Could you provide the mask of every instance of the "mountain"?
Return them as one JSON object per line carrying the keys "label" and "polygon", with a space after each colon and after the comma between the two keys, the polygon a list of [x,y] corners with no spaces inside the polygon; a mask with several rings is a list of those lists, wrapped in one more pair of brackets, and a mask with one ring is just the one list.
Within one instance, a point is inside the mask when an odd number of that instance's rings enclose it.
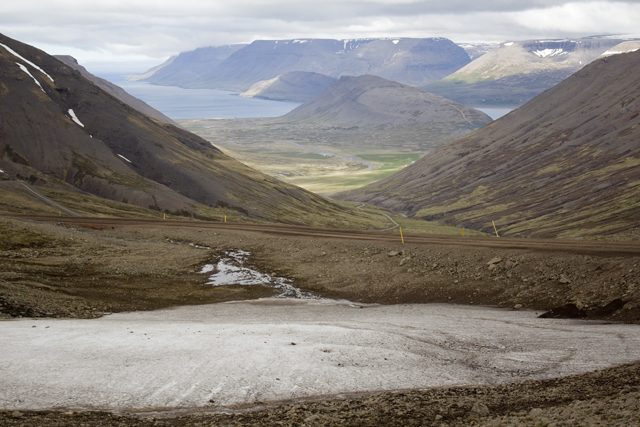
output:
{"label": "mountain", "polygon": [[245,44],[235,44],[213,47],[199,48],[193,51],[185,52],[180,53],[178,56],[172,57],[163,63],[143,73],[129,76],[127,80],[134,81],[138,81],[142,80],[161,85],[187,87],[189,83],[197,79],[202,75],[218,65],[234,53],[246,46]]}
{"label": "mountain", "polygon": [[627,53],[634,52],[640,49],[640,40],[628,40],[630,41],[625,41],[611,48],[602,54],[602,56],[609,56],[622,53]]}
{"label": "mountain", "polygon": [[135,109],[155,119],[165,123],[180,127],[177,123],[157,110],[147,104],[143,101],[131,95],[120,87],[106,80],[89,73],[84,67],[79,64],[76,59],[71,56],[65,55],[55,55],[54,57],[62,62],[66,65],[80,72],[83,77],[92,82],[110,94],[114,96]]}
{"label": "mountain", "polygon": [[468,131],[485,125],[493,121],[485,114],[472,108],[461,105],[447,99],[416,88],[371,75],[365,75],[356,77],[342,77],[321,94],[278,119],[284,121],[305,121],[340,126],[373,126],[380,128],[427,123],[449,127],[451,131],[464,129]]}
{"label": "mountain", "polygon": [[395,39],[365,39],[343,40],[319,39],[256,41],[236,51],[221,62],[210,58],[217,48],[203,48],[180,54],[176,60],[144,79],[154,84],[171,85],[192,88],[210,88],[245,91],[258,82],[272,79],[291,71],[313,72],[336,78],[346,75],[359,75],[370,74],[411,85],[424,85],[447,76],[470,62],[469,57],[463,48],[444,38],[429,38],[421,39],[399,38]]}
{"label": "mountain", "polygon": [[444,146],[399,172],[381,181],[363,188],[336,196],[342,199],[376,204],[404,212],[412,217],[443,221],[449,224],[492,232],[494,220],[501,234],[548,237],[595,235],[627,231],[640,225],[640,51],[607,57],[597,60],[506,116],[467,136]]}
{"label": "mountain", "polygon": [[316,73],[292,71],[283,74],[273,79],[263,81],[256,83],[247,91],[239,96],[281,101],[304,102],[310,100],[321,93],[337,80],[331,77]]}
{"label": "mountain", "polygon": [[497,47],[500,43],[463,43],[458,46],[462,47],[469,56],[471,61],[473,61],[483,55],[487,53]]}
{"label": "mountain", "polygon": [[280,222],[342,226],[363,223],[362,216],[351,215],[343,208],[311,193],[258,172],[225,155],[211,144],[197,136],[174,126],[156,121],[125,104],[86,79],[77,71],[42,51],[0,35],[0,167],[4,179],[21,180],[37,186],[53,185],[65,190],[92,194],[104,198],[152,209],[190,216],[220,216],[215,207],[238,212],[250,218]]}
{"label": "mountain", "polygon": [[423,87],[426,90],[446,97],[466,105],[521,105],[547,89],[557,84],[592,61],[600,57],[603,53],[621,42],[621,40],[605,38],[589,38],[576,40],[564,40],[520,41],[503,43],[440,81]]}

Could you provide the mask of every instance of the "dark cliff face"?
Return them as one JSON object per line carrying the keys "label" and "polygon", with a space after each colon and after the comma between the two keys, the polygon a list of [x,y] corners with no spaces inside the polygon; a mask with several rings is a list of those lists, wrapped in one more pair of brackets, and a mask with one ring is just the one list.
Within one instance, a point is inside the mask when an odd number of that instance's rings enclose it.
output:
{"label": "dark cliff face", "polygon": [[0,168],[13,179],[41,173],[64,182],[82,191],[117,201],[127,200],[131,204],[163,210],[193,212],[196,205],[233,207],[251,217],[278,220],[284,210],[304,221],[304,213],[329,213],[339,211],[338,207],[311,193],[257,172],[230,158],[201,138],[177,127],[157,122],[114,97],[83,77],[80,73],[41,51],[1,35],[0,58]]}
{"label": "dark cliff face", "polygon": [[572,236],[604,234],[625,231],[640,225],[640,101],[640,51],[599,59],[506,116],[464,138],[446,145],[389,178],[358,190],[342,194],[337,197],[362,202],[369,202],[406,212],[412,216],[443,221],[453,225],[492,231],[492,220],[506,235],[551,236]]}
{"label": "dark cliff face", "polygon": [[314,72],[336,78],[346,75],[372,74],[411,85],[422,85],[443,78],[470,62],[469,56],[463,49],[447,39],[441,38],[419,39],[366,39],[344,40],[314,39],[266,41],[256,41],[238,50],[221,62],[211,61],[198,50],[184,54],[184,61],[175,61],[146,80],[158,84],[168,84],[186,87],[218,88],[244,91],[257,82],[271,79],[290,71]]}

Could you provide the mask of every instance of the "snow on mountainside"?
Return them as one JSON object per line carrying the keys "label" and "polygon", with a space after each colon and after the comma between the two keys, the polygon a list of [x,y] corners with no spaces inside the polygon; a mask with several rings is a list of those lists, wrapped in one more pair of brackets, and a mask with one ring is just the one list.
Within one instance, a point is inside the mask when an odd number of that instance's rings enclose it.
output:
{"label": "snow on mountainside", "polygon": [[610,38],[586,38],[580,39],[515,41],[503,43],[441,81],[425,86],[425,89],[467,105],[481,105],[504,104],[520,105],[547,89],[555,85],[620,43],[623,40]]}

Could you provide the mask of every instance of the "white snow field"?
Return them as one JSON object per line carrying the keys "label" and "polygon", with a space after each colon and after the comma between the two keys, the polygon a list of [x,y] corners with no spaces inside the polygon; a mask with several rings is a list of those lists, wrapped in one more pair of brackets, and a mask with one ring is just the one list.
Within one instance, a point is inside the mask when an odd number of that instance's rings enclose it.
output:
{"label": "white snow field", "polygon": [[538,319],[535,312],[476,307],[439,305],[408,305],[355,307],[323,301],[273,300],[196,306],[146,312],[119,313],[92,320],[62,319],[23,319],[0,321],[0,409],[97,409],[115,411],[209,409],[281,400],[348,393],[458,385],[492,384],[562,376],[640,360],[640,326],[569,320]]}

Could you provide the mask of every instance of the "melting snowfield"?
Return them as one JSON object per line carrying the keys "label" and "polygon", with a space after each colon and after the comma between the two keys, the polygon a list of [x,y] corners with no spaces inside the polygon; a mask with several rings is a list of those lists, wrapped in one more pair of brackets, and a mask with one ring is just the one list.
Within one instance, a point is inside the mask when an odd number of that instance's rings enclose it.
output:
{"label": "melting snowfield", "polygon": [[472,384],[491,384],[580,373],[640,359],[640,326],[536,318],[536,313],[476,307],[437,305],[410,305],[357,307],[316,300],[277,299],[187,307],[149,312],[120,313],[92,320],[64,319],[24,319],[0,321],[0,409],[41,409],[50,408],[128,410],[212,409],[228,406],[343,393]]}

